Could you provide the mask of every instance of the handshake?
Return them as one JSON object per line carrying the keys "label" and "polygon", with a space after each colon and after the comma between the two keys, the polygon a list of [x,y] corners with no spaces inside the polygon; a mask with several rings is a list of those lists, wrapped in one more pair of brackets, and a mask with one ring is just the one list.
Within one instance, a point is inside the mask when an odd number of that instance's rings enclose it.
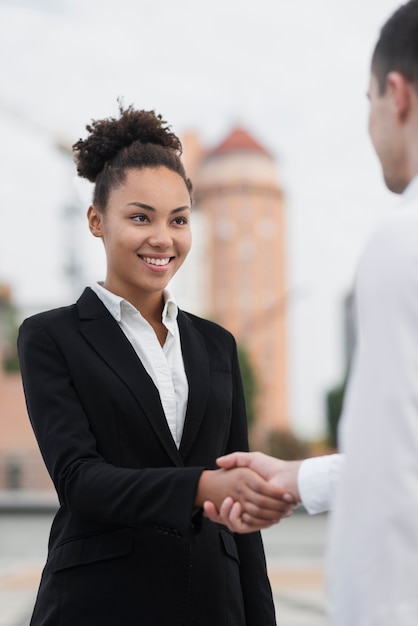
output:
{"label": "handshake", "polygon": [[226,525],[232,532],[247,533],[267,528],[292,514],[293,510],[300,501],[297,478],[301,461],[285,461],[271,457],[260,452],[236,452],[217,459],[217,464],[221,469],[213,471],[203,471],[198,484],[195,504],[203,508],[205,516],[211,520]]}

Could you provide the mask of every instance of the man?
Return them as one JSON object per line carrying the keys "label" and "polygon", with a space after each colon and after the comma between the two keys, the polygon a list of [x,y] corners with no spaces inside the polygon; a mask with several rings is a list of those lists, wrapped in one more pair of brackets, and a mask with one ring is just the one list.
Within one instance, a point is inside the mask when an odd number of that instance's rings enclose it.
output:
{"label": "man", "polygon": [[[288,464],[259,453],[249,454],[238,453],[220,460],[221,467],[248,465],[303,500],[307,497],[319,508],[328,508],[334,491],[335,499],[331,516],[327,560],[327,587],[329,602],[329,623],[333,626],[416,626],[418,622],[418,0],[411,0],[398,9],[383,27],[372,58],[369,92],[370,107],[369,130],[372,142],[381,164],[386,185],[393,192],[402,194],[401,208],[379,227],[366,248],[358,268],[356,291],[359,339],[343,410],[339,435],[344,458],[339,455]],[[217,514],[210,503],[205,504],[206,514],[241,532],[247,532],[258,524],[249,511],[242,511],[228,499]]]}

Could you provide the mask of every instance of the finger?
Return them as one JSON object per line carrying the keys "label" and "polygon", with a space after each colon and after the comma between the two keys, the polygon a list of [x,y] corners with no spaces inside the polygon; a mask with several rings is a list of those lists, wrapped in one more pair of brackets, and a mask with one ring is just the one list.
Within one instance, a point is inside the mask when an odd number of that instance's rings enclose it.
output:
{"label": "finger", "polygon": [[257,474],[253,473],[249,479],[248,482],[250,489],[261,497],[266,497],[275,500],[280,500],[289,503],[297,503],[297,499],[291,492],[282,490],[283,488],[275,484],[264,480]]}
{"label": "finger", "polygon": [[296,500],[294,496],[290,493],[284,493],[282,496],[282,500],[283,500],[289,503],[294,503],[296,506]]}
{"label": "finger", "polygon": [[213,502],[208,501],[204,501],[203,506],[204,516],[211,520],[211,521],[218,522],[219,520],[219,513],[216,507]]}
{"label": "finger", "polygon": [[[226,519],[230,517],[231,511],[234,505],[234,501],[232,497],[229,497],[225,498],[220,507],[219,511],[220,517],[224,518]],[[239,509],[241,509],[241,505],[237,502]]]}
{"label": "finger", "polygon": [[231,523],[234,523],[238,521],[238,520],[241,521],[241,517],[243,512],[241,503],[239,502],[234,502],[229,516]]}
{"label": "finger", "polygon": [[241,517],[240,526],[241,530],[237,532],[253,532],[257,530],[261,530],[266,529],[270,527],[275,524],[280,522],[280,519],[268,520],[261,519],[248,514],[249,513],[244,512]]}
{"label": "finger", "polygon": [[[264,529],[270,527],[273,523],[277,523],[280,519],[266,520],[255,517],[247,513],[243,514],[241,504],[238,502],[234,502],[230,510],[228,517],[220,515],[218,521],[224,524],[233,532],[242,534],[249,533]],[[227,505],[229,510],[230,503],[228,501]]]}
{"label": "finger", "polygon": [[296,505],[290,505],[288,511],[283,514],[282,517],[282,518],[286,518],[291,516],[293,513],[296,507]]}
{"label": "finger", "polygon": [[220,508],[219,514],[215,505],[211,501],[206,501],[203,503],[204,515],[209,519],[214,522],[222,524],[228,527],[233,532],[242,533],[253,532],[254,529],[249,527],[242,523],[241,516],[242,509],[240,503],[234,502],[232,498],[228,497],[223,502]]}
{"label": "finger", "polygon": [[226,469],[230,469],[234,467],[245,467],[249,465],[251,461],[251,453],[241,452],[235,452],[230,454],[222,456],[217,458],[216,462],[219,467]]}
{"label": "finger", "polygon": [[247,470],[248,474],[246,477],[246,481],[251,490],[263,496],[275,499],[282,499],[285,492],[281,487],[273,483],[266,480],[257,473],[251,469]]}
{"label": "finger", "polygon": [[240,501],[249,502],[263,509],[280,512],[289,507],[289,505],[294,505],[297,503],[293,498],[291,502],[283,499],[283,493],[280,489],[277,491],[272,491],[273,495],[269,495],[271,494],[270,490],[262,491],[256,487],[255,490],[252,486],[247,489],[243,489],[241,493]]}
{"label": "finger", "polygon": [[263,520],[258,520],[250,516],[246,516],[246,522],[242,517],[240,508],[237,507],[236,512],[234,510],[234,506],[239,503],[235,503],[230,515],[228,519],[223,522],[233,532],[243,534],[252,532],[266,528],[270,526],[272,522],[266,522]]}
{"label": "finger", "polygon": [[265,520],[270,520],[281,519],[282,517],[290,515],[296,505],[284,502],[281,500],[266,500],[266,499],[255,501],[252,499],[246,499],[243,503],[243,511],[254,517]]}
{"label": "finger", "polygon": [[283,512],[271,511],[252,506],[245,506],[242,513],[241,517],[245,514],[250,516],[251,518],[256,519],[263,523],[270,524],[274,523],[283,517]]}
{"label": "finger", "polygon": [[252,515],[266,518],[275,517],[275,516],[279,519],[284,519],[282,518],[290,517],[293,513],[297,506],[297,503],[282,503],[280,507],[275,511],[274,510],[273,515],[266,515],[265,511],[260,512],[260,511],[251,507],[251,504],[248,508]]}
{"label": "finger", "polygon": [[243,525],[241,520],[242,508],[241,504],[238,502],[234,502],[232,498],[226,498],[222,504],[220,510],[220,521],[225,525],[233,532],[248,532]]}

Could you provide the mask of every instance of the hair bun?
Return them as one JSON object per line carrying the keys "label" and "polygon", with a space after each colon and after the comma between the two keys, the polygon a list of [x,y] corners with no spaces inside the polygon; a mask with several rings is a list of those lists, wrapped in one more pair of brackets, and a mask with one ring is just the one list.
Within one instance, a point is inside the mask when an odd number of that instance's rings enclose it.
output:
{"label": "hair bun", "polygon": [[104,168],[122,149],[127,148],[135,142],[157,144],[171,149],[180,155],[182,151],[181,142],[175,134],[170,132],[170,128],[160,115],[153,111],[135,110],[132,105],[125,109],[119,102],[119,118],[107,118],[99,120],[93,120],[85,129],[90,133],[86,139],[80,139],[72,146],[78,174],[94,183],[98,175]]}

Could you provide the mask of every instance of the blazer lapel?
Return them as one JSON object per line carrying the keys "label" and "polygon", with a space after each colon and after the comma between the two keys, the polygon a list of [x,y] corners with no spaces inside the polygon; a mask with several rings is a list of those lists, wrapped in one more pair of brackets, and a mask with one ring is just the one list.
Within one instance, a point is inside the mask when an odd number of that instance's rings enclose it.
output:
{"label": "blazer lapel", "polygon": [[100,356],[108,364],[134,395],[155,432],[173,462],[177,465],[183,465],[182,459],[172,437],[164,414],[158,390],[137,355],[133,347],[119,326],[105,306],[91,289],[87,288],[77,302],[81,325],[81,333]]}
{"label": "blazer lapel", "polygon": [[188,402],[182,439],[179,449],[183,459],[185,459],[192,446],[201,425],[204,415],[208,399],[210,374],[209,365],[209,360],[205,343],[201,334],[194,326],[190,318],[183,312],[179,310],[178,320],[184,364],[189,386],[189,393]]}

